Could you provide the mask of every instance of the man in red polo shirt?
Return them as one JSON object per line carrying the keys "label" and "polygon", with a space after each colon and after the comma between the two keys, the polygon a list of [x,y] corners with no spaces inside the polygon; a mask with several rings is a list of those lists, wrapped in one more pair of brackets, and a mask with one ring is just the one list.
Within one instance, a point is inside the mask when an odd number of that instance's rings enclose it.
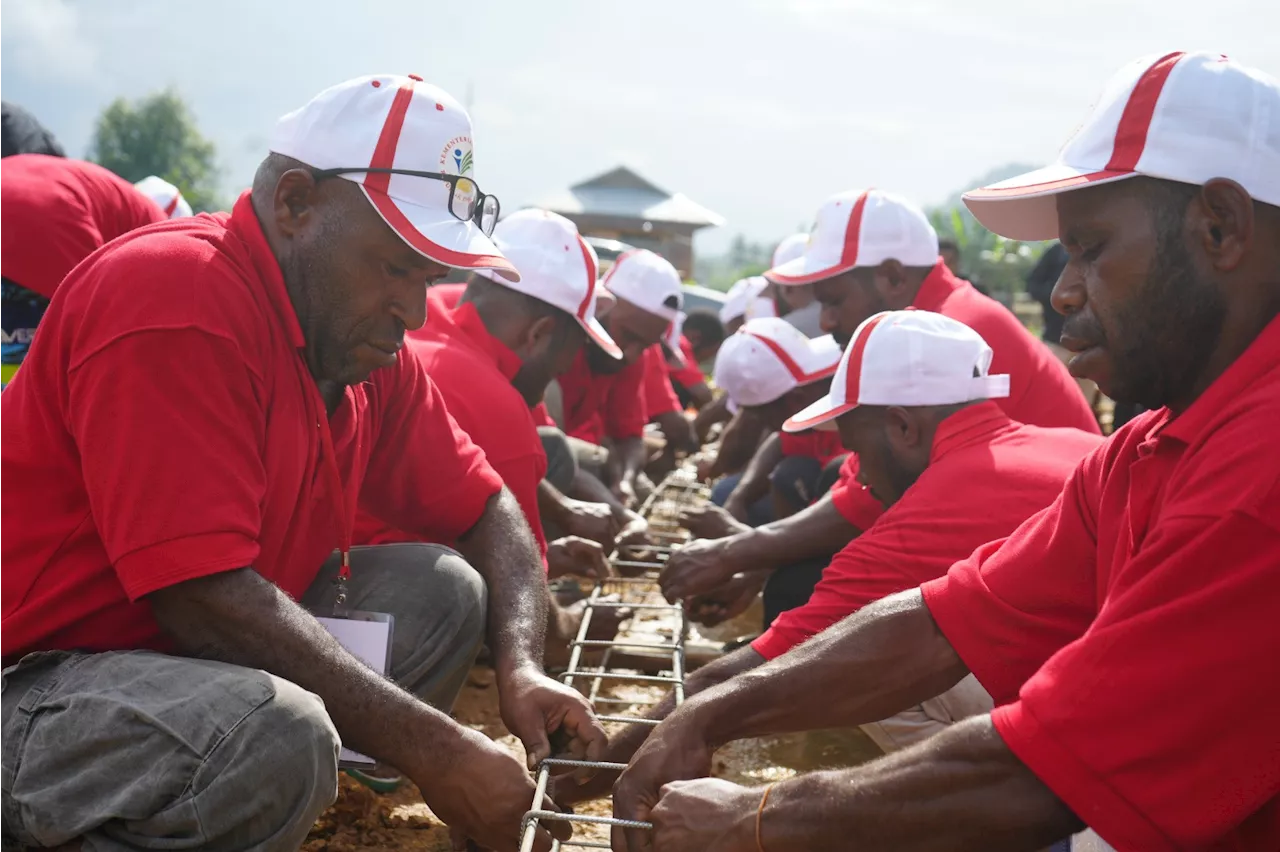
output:
{"label": "man in red polo shirt", "polygon": [[[1008,394],[1009,376],[988,374],[992,351],[974,331],[955,321],[929,311],[879,313],[860,328],[857,344],[831,364],[829,390],[784,417],[786,435],[817,428],[817,434],[836,435],[846,447],[863,455],[860,475],[887,510],[875,525],[844,548],[824,571],[809,601],[776,617],[756,641],[696,671],[687,682],[685,696],[696,694],[766,663],[876,600],[943,575],[950,566],[981,544],[1007,535],[1053,500],[1078,462],[1101,443],[1101,437],[1071,428],[1045,429],[1012,422],[994,401]],[[914,706],[862,726],[887,754],[921,741],[960,719],[991,710],[991,698],[972,676]],[[609,761],[627,761],[653,728],[639,725],[613,739]],[[683,597],[683,591],[664,575],[663,591],[672,601]],[[663,718],[675,708],[670,700],[657,708],[651,718]],[[604,777],[578,795],[591,795],[609,782]],[[772,321],[749,321],[738,334],[751,333],[753,325]],[[748,584],[759,590],[760,578],[744,577]]]}
{"label": "man in red polo shirt", "polygon": [[[544,210],[526,209],[507,216],[495,229],[493,239],[499,250],[521,273],[516,283],[486,269],[473,272],[467,284],[432,287],[428,292],[426,324],[408,335],[408,347],[415,351],[458,425],[484,452],[487,460],[519,503],[545,560],[550,578],[570,574],[607,577],[608,568],[601,544],[578,536],[567,536],[547,544],[539,509],[539,488],[547,473],[548,459],[531,410],[541,402],[548,382],[565,371],[588,340],[616,359],[622,354],[597,320],[596,254],[568,219]],[[390,527],[366,511],[357,520],[356,540],[367,545],[416,540],[412,534]],[[549,638],[561,647],[576,634],[582,614],[558,606],[549,598]]]}
{"label": "man in red polo shirt", "polygon": [[[295,848],[334,796],[340,744],[400,769],[416,783],[435,814],[485,846],[512,850],[534,788],[525,768],[486,738],[446,715],[484,636],[494,655],[504,721],[536,758],[549,754],[548,734],[563,728],[578,751],[600,751],[605,740],[582,697],[545,677],[541,664],[545,608],[541,560],[519,505],[474,444],[457,428],[417,356],[403,348],[404,333],[423,324],[426,286],[452,266],[519,275],[489,240],[499,205],[474,184],[470,120],[455,100],[418,78],[381,75],[340,83],[280,120],[253,185],[230,213],[179,220],[118,239],[67,276],[24,368],[4,397],[3,477],[24,496],[3,503],[3,796],[5,845],[56,846],[83,836],[92,844],[139,849],[176,836],[207,846]],[[356,505],[425,540],[455,543],[460,552],[422,543],[351,549]],[[311,613],[328,616],[337,635],[368,634],[356,612],[393,617],[393,631],[361,656],[383,663],[389,678],[344,649]]]}
{"label": "man in red polo shirt", "polygon": [[752,319],[722,345],[715,362],[715,384],[723,390],[737,423],[759,435],[757,450],[741,471],[722,478],[712,490],[711,506],[686,514],[690,529],[695,535],[712,538],[732,534],[744,523],[753,526],[790,515],[809,504],[816,497],[815,486],[826,465],[845,453],[834,433],[785,434],[780,431],[785,419],[826,393],[826,382],[838,366],[841,350],[830,334],[811,340],[780,317]]}
{"label": "man in red polo shirt", "polygon": [[[622,254],[602,282],[605,288],[616,297],[617,303],[601,320],[622,351],[622,361],[615,360],[595,346],[586,346],[559,381],[563,399],[563,431],[571,439],[584,471],[600,480],[624,504],[636,502],[636,478],[642,474],[647,458],[642,434],[650,416],[646,406],[645,382],[647,374],[661,375],[665,385],[665,371],[659,343],[683,306],[683,290],[679,274],[669,262],[649,250],[638,250]],[[679,407],[668,387],[671,398],[663,404]]]}
{"label": "man in red polo shirt", "polygon": [[[1280,81],[1215,53],[1173,53],[1147,57],[1120,69],[1054,165],[965,195],[966,202],[982,224],[1013,239],[1061,238],[1070,258],[1054,292],[1075,374],[1095,379],[1107,395],[1152,406],[1082,461],[1054,503],[1005,538],[985,544],[939,579],[873,604],[754,672],[692,698],[656,729],[620,781],[618,791],[634,804],[618,815],[652,819],[656,828],[628,848],[693,849],[934,848],[1043,848],[1087,824],[1094,846],[1146,852],[1189,849],[1270,852],[1280,847],[1280,744],[1270,709],[1280,700],[1280,637],[1274,608],[1280,589],[1280,458],[1274,436],[1280,405]],[[805,776],[759,791],[717,781],[667,782],[704,776],[714,747],[743,736],[867,723],[950,687],[971,671],[993,696],[997,709],[956,724],[921,745],[856,769]]]}
{"label": "man in red polo shirt", "polygon": [[[845,346],[861,323],[876,312],[912,307],[948,315],[975,330],[994,350],[993,370],[1010,376],[1011,393],[998,404],[1016,422],[1045,427],[1072,427],[1098,434],[1097,422],[1064,365],[999,303],[978,293],[969,283],[955,277],[938,257],[936,233],[919,207],[898,196],[878,190],[844,192],[830,198],[818,212],[815,228],[802,256],[766,273],[779,286],[813,284],[818,301],[823,304],[822,326]],[[738,571],[805,570],[816,580],[820,567],[860,532],[870,528],[884,507],[856,483],[857,455],[850,454],[841,472],[841,480],[816,504],[786,519],[716,541],[698,541],[672,556],[668,568],[689,575],[685,587],[689,594],[712,593]]]}
{"label": "man in red polo shirt", "polygon": [[167,218],[158,206],[129,183],[97,164],[42,154],[23,154],[0,159],[0,203],[5,215],[5,226],[0,232],[0,272],[3,276],[4,363],[0,381],[10,382],[26,356],[37,327],[62,279],[79,263],[104,244],[125,233]]}

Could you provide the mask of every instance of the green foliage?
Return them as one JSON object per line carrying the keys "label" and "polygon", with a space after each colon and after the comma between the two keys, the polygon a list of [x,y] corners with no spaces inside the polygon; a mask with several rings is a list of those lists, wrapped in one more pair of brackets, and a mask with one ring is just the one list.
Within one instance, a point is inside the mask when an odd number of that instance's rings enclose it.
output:
{"label": "green foliage", "polygon": [[695,278],[704,286],[724,292],[728,290],[736,281],[742,278],[761,274],[768,269],[775,243],[769,242],[751,242],[739,233],[734,238],[727,253],[718,257],[698,258],[695,263]]}
{"label": "green foliage", "polygon": [[167,89],[133,102],[118,98],[105,109],[97,120],[89,154],[90,159],[133,183],[154,174],[177,186],[196,212],[224,209],[217,195],[218,172],[215,145],[201,134],[188,107],[176,92]]}
{"label": "green foliage", "polygon": [[985,228],[961,205],[928,210],[929,218],[941,240],[950,239],[956,243],[960,257],[960,274],[987,290],[993,296],[1012,306],[1017,293],[1025,292],[1025,278],[1045,248],[1046,243],[1011,240],[995,234]]}

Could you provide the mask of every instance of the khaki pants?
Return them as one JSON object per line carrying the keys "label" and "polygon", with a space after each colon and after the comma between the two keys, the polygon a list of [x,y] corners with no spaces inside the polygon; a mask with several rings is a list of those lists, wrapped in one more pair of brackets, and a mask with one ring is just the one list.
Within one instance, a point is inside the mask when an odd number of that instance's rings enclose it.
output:
{"label": "khaki pants", "polygon": [[988,713],[993,709],[993,699],[971,673],[946,692],[887,719],[861,726],[863,731],[887,754],[907,748],[940,732],[950,725],[972,716]]}
{"label": "khaki pants", "polygon": [[[87,654],[60,651],[29,655],[3,672],[2,757],[3,846],[50,847],[81,837],[85,852],[152,849],[297,850],[322,810],[336,799],[339,738],[318,696],[270,673],[224,663],[142,651]],[[444,712],[449,712],[483,639],[486,592],[482,579],[459,555],[446,548],[421,543],[354,548],[348,602],[353,609],[389,612],[395,616],[390,670],[395,681]],[[310,606],[331,606],[337,558],[328,561],[303,601]]]}

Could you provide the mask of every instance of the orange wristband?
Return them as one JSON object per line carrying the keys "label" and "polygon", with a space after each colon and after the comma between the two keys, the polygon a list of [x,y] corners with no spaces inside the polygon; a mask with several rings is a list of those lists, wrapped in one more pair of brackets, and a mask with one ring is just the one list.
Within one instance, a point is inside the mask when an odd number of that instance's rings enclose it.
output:
{"label": "orange wristband", "polygon": [[767,785],[763,794],[757,813],[755,831],[758,852],[765,852],[762,840],[762,820],[763,814],[775,782]]}

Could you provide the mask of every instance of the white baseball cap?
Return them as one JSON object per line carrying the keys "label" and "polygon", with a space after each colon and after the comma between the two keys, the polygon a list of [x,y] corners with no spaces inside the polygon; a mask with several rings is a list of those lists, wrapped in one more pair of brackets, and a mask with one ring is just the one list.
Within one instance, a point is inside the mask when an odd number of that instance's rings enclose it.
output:
{"label": "white baseball cap", "polygon": [[602,281],[602,285],[614,296],[631,303],[649,313],[674,323],[683,306],[683,285],[679,274],[670,262],[653,252],[645,249],[639,249],[622,253]]}
{"label": "white baseball cap", "polygon": [[518,281],[508,281],[493,269],[478,270],[477,274],[486,277],[507,288],[520,292],[565,311],[574,316],[593,342],[613,358],[622,358],[621,351],[596,317],[599,288],[597,284],[598,258],[593,248],[583,240],[574,224],[562,215],[539,209],[524,209],[505,217],[494,229],[493,240],[498,248],[520,273]]}
{"label": "white baseball cap", "polygon": [[1055,196],[1065,191],[1142,176],[1200,185],[1214,178],[1234,179],[1256,200],[1280,207],[1280,80],[1217,54],[1175,52],[1132,61],[1113,76],[1078,130],[1063,147],[1055,164],[966,193],[962,199],[982,225],[1003,236],[1024,240],[1057,239],[1059,231]]}
{"label": "white baseball cap", "polygon": [[[737,280],[726,293],[726,299],[719,311],[719,317],[722,323],[728,323],[737,318],[747,316],[749,309],[753,308],[756,301],[771,301],[766,299],[760,299],[760,295],[767,289],[769,282],[760,275]],[[762,314],[768,316],[773,314]]]}
{"label": "white baseball cap", "polygon": [[[492,269],[511,281],[520,275],[473,220],[464,221],[450,212],[451,185],[431,175],[462,176],[470,179],[456,188],[464,202],[478,202],[473,155],[471,118],[451,96],[416,75],[383,75],[359,77],[326,89],[301,108],[281,117],[271,137],[270,151],[298,160],[318,170],[351,169],[337,176],[358,184],[378,213],[406,244],[428,259],[456,269]],[[422,173],[404,175],[400,170]],[[379,170],[396,169],[397,174]]]}
{"label": "white baseball cap", "polygon": [[153,175],[135,183],[134,187],[153,201],[165,214],[169,218],[175,218],[193,216],[193,211],[190,205],[183,197],[177,187],[161,178]]}
{"label": "white baseball cap", "polygon": [[670,324],[664,340],[669,356],[681,367],[685,366],[687,362],[680,343],[683,332],[683,326],[688,315],[681,311]]}
{"label": "white baseball cap", "polygon": [[733,407],[763,405],[775,401],[793,389],[831,376],[836,372],[841,356],[841,348],[830,335],[811,339],[781,318],[752,319],[724,341],[715,359],[714,378],[716,384],[725,390]]}
{"label": "white baseball cap", "polygon": [[976,331],[955,320],[936,313],[911,309],[878,313],[860,325],[841,360],[827,395],[787,420],[783,430],[795,432],[822,426],[860,405],[887,406],[936,406],[1009,396],[1009,375],[988,375],[993,351]]}
{"label": "white baseball cap", "polygon": [[931,267],[938,262],[938,240],[936,232],[921,209],[900,196],[878,190],[869,189],[843,192],[828,199],[819,210],[815,226],[801,255],[764,273],[769,280],[782,285],[809,284],[839,275],[858,267],[873,267],[893,258],[906,267]]}
{"label": "white baseball cap", "polygon": [[771,261],[771,267],[776,268],[803,255],[809,240],[809,233],[796,233],[782,240],[775,249]]}

